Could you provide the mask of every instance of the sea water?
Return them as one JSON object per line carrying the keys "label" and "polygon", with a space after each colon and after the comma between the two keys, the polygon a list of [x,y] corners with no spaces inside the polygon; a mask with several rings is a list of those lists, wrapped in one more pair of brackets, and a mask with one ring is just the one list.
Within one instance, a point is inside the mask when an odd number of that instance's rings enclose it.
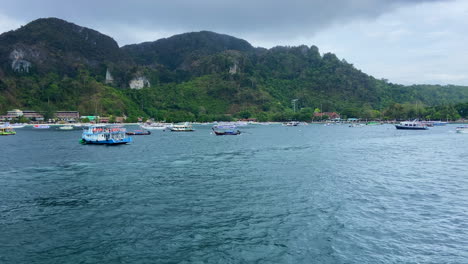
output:
{"label": "sea water", "polygon": [[400,131],[389,125],[351,128],[345,125],[324,126],[314,125],[293,127],[252,125],[239,128],[243,133],[238,136],[214,136],[208,126],[195,126],[196,132],[180,133],[157,131],[148,136],[135,136],[133,144],[116,146],[79,145],[81,131],[17,129],[17,136],[0,137],[0,263],[468,263],[468,135],[455,133],[455,126],[436,127],[426,131]]}

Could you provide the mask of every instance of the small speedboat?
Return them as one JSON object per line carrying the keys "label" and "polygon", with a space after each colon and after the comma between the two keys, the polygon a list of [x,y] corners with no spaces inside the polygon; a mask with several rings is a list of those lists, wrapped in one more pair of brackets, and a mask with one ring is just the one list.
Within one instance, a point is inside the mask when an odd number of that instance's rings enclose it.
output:
{"label": "small speedboat", "polygon": [[132,131],[128,131],[127,130],[126,135],[149,135],[152,133],[149,131],[139,130],[136,130]]}

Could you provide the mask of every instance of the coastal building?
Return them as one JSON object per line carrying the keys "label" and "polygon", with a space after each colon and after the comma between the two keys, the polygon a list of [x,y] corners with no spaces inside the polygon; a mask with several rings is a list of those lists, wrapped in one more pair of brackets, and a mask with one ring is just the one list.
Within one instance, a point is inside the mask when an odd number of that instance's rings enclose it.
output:
{"label": "coastal building", "polygon": [[7,115],[4,115],[0,116],[0,120],[5,121],[10,121],[21,117],[26,118],[33,121],[43,121],[44,117],[42,113],[40,112],[28,110],[24,110],[14,109],[15,110],[7,111]]}
{"label": "coastal building", "polygon": [[110,117],[99,117],[99,122],[102,123],[109,123],[110,119]]}
{"label": "coastal building", "polygon": [[7,116],[14,118],[15,118],[23,116],[23,111],[22,111],[18,109],[14,109],[10,111],[7,111]]}
{"label": "coastal building", "polygon": [[124,121],[128,118],[125,116],[121,116],[123,117],[116,117],[115,120],[116,123],[124,123]]}
{"label": "coastal building", "polygon": [[23,110],[23,117],[27,118],[28,119],[38,121],[43,121],[44,119],[44,115],[40,112],[28,110]]}
{"label": "coastal building", "polygon": [[55,116],[58,120],[63,121],[74,122],[80,119],[80,116],[78,111],[57,111],[55,114]]}
{"label": "coastal building", "polygon": [[314,117],[322,118],[324,116],[328,116],[329,119],[339,120],[340,119],[340,115],[338,113],[334,112],[321,112],[317,113],[314,113]]}

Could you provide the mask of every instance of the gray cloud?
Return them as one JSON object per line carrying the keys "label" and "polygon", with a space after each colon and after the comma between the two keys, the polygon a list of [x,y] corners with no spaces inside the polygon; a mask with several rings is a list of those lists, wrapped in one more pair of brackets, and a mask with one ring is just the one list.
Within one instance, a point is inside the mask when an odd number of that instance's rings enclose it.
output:
{"label": "gray cloud", "polygon": [[[309,36],[334,24],[347,22],[358,19],[371,19],[402,6],[424,2],[432,2],[437,0],[317,0],[290,0],[286,1],[264,0],[238,0],[231,1],[209,0],[174,0],[170,1],[138,0],[87,0],[75,1],[53,0],[19,0],[6,2],[0,8],[0,12],[25,22],[41,17],[58,17],[86,26],[104,30],[110,33],[118,33],[120,28],[125,28],[120,35],[114,35],[121,45],[141,40],[133,39],[139,32],[178,32],[202,30],[210,30],[224,33],[254,36],[265,39],[274,39],[280,37],[288,38],[303,35]],[[124,35],[133,31],[134,34]]]}

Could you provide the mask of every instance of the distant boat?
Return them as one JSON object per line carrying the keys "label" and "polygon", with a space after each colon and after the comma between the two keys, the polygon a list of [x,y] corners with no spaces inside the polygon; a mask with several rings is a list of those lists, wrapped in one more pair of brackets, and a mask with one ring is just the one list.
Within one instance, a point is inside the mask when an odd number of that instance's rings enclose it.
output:
{"label": "distant boat", "polygon": [[91,126],[83,131],[82,138],[80,142],[84,144],[90,144],[111,145],[124,144],[132,142],[132,137],[127,137],[126,133],[126,129],[122,127],[114,126],[106,127],[108,126]]}
{"label": "distant boat", "polygon": [[48,125],[34,125],[33,128],[38,129],[48,129],[51,127]]}
{"label": "distant boat", "polygon": [[461,126],[456,128],[456,132],[459,133],[468,134],[468,126]]}
{"label": "distant boat", "polygon": [[238,128],[234,125],[216,125],[212,127],[212,129],[216,136],[217,135],[238,135],[242,133],[237,129]]}
{"label": "distant boat", "polygon": [[140,125],[141,128],[148,130],[164,130],[168,129],[173,126],[171,123],[148,123]]}
{"label": "distant boat", "polygon": [[448,124],[448,122],[440,121],[432,121],[434,127],[435,126],[444,126]]}
{"label": "distant boat", "polygon": [[74,128],[74,127],[70,125],[65,125],[67,126],[60,126],[59,129],[62,130],[73,130]]}
{"label": "distant boat", "polygon": [[12,127],[8,126],[3,126],[5,127],[0,127],[0,136],[2,136],[15,135],[16,133],[14,129]]}
{"label": "distant boat", "polygon": [[22,128],[26,126],[26,124],[16,123],[14,124],[10,124],[10,128],[11,127],[15,129],[18,128]]}
{"label": "distant boat", "polygon": [[151,133],[151,131],[137,130],[133,130],[135,131],[128,131],[127,130],[126,135],[150,135]]}
{"label": "distant boat", "polygon": [[432,121],[422,121],[420,122],[428,127],[434,127],[434,122]]}
{"label": "distant boat", "polygon": [[427,125],[415,119],[416,120],[410,121],[406,121],[402,122],[399,124],[395,125],[396,129],[415,130],[426,130],[428,129]]}
{"label": "distant boat", "polygon": [[365,124],[367,125],[381,125],[381,122],[374,121],[370,121]]}
{"label": "distant boat", "polygon": [[283,126],[298,126],[300,123],[297,121],[289,121],[291,122],[287,122],[283,123]]}
{"label": "distant boat", "polygon": [[173,132],[193,132],[194,130],[192,126],[187,122],[179,124],[175,124],[169,129]]}
{"label": "distant boat", "polygon": [[350,124],[349,127],[364,127],[365,125],[361,123],[352,123],[354,124]]}

